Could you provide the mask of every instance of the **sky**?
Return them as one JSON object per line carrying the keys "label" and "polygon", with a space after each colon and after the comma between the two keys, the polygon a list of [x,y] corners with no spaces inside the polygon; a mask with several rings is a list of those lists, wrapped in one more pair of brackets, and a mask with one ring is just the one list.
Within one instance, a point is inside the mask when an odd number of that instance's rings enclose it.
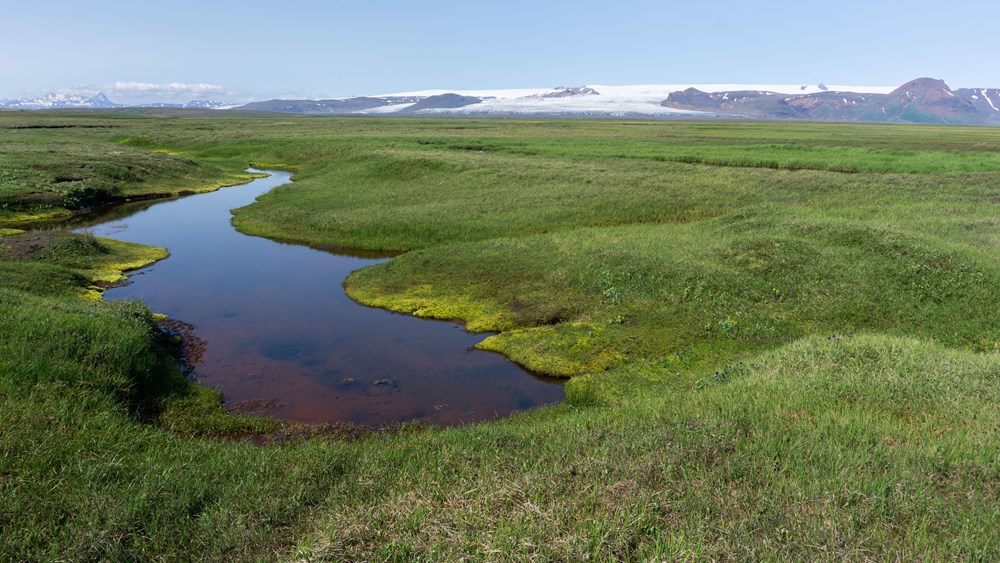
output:
{"label": "sky", "polygon": [[955,2],[876,0],[803,1],[763,0],[680,2],[637,0],[596,1],[446,0],[336,0],[320,1],[204,0],[116,1],[0,0],[0,100],[55,92],[93,94],[101,91],[118,103],[204,99],[235,101],[276,98],[327,98],[433,89],[482,89],[604,85],[702,83],[899,85],[921,76],[944,79],[951,87],[1000,87],[1000,43],[996,32],[1000,2],[989,0]]}

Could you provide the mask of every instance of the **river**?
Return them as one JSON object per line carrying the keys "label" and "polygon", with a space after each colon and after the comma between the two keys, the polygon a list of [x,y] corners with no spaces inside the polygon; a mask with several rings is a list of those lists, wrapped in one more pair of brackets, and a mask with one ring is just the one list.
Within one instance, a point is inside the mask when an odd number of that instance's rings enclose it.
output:
{"label": "river", "polygon": [[557,380],[535,376],[500,355],[472,348],[486,336],[469,332],[452,322],[430,321],[359,305],[346,296],[341,286],[348,273],[386,259],[346,255],[244,235],[232,228],[230,210],[252,203],[259,196],[292,180],[288,172],[270,171],[268,177],[213,192],[152,204],[145,202],[128,216],[120,209],[83,227],[95,235],[168,248],[170,258],[130,274],[128,283],[105,291],[105,300],[139,299],[156,312],[193,325],[206,347],[193,364],[193,375],[200,383],[221,390],[230,409],[307,422],[350,422],[371,427],[416,420],[447,426],[485,420],[562,400],[564,390]]}

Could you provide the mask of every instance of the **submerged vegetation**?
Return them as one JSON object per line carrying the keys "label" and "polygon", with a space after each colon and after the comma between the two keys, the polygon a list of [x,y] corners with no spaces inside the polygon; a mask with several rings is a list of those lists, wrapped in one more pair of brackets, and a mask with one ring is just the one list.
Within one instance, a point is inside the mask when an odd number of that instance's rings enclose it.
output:
{"label": "submerged vegetation", "polygon": [[[1000,555],[1000,410],[1000,129],[827,124],[271,118],[247,117],[149,118],[106,115],[0,114],[0,520],[0,551],[5,559],[289,558],[346,560],[561,559],[997,559]],[[113,199],[172,193],[233,182],[247,165],[292,169],[297,181],[236,212],[235,225],[246,233],[312,244],[409,252],[351,275],[345,289],[360,302],[429,317],[464,319],[470,328],[499,332],[481,344],[539,372],[568,378],[566,403],[490,423],[447,430],[404,426],[377,432],[344,426],[320,429],[225,413],[218,394],[185,381],[170,353],[174,346],[143,305],[79,299],[120,270],[163,257],[164,251],[54,231],[21,231],[25,218],[73,210]]]}

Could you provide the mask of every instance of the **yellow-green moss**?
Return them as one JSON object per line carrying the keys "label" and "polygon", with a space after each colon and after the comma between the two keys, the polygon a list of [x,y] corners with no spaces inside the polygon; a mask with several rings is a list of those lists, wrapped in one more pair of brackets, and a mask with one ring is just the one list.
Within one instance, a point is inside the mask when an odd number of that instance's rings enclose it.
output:
{"label": "yellow-green moss", "polygon": [[194,193],[198,194],[216,191],[222,188],[245,184],[255,179],[266,177],[269,174],[259,173],[235,173],[224,179],[199,186],[182,190],[175,190],[172,192],[164,194],[164,197],[170,197],[180,195],[181,191],[185,193]]}
{"label": "yellow-green moss", "polygon": [[440,289],[429,284],[417,284],[397,293],[386,293],[382,290],[364,287],[354,287],[351,274],[345,284],[347,296],[365,305],[413,315],[417,317],[465,321],[467,330],[475,332],[500,332],[477,345],[478,349],[502,353],[515,362],[535,372],[551,376],[568,378],[591,372],[603,371],[624,363],[626,358],[606,337],[606,328],[588,323],[562,323],[558,325],[528,328],[516,328],[513,313],[499,306],[475,300],[468,296],[441,294]]}
{"label": "yellow-green moss", "polygon": [[14,235],[23,233],[24,231],[18,229],[0,228],[0,237]]}
{"label": "yellow-green moss", "polygon": [[103,290],[102,285],[117,283],[126,279],[125,272],[141,268],[168,257],[170,253],[164,248],[144,245],[110,239],[100,238],[101,244],[110,251],[107,260],[103,261],[94,268],[80,271],[95,284],[87,289],[82,296],[88,299],[101,301]]}
{"label": "yellow-green moss", "polygon": [[626,357],[607,343],[602,337],[605,329],[588,323],[567,323],[559,325],[513,330],[489,337],[478,345],[479,349],[502,353],[517,363],[535,372],[558,377],[571,377],[587,373],[606,370],[625,363]]}
{"label": "yellow-green moss", "polygon": [[101,238],[101,243],[111,251],[109,261],[102,264],[100,268],[88,271],[90,279],[96,282],[114,283],[125,279],[124,272],[144,267],[169,256],[169,252],[165,248],[149,246],[109,239]]}
{"label": "yellow-green moss", "polygon": [[[21,225],[36,222],[57,219],[72,216],[71,212],[64,209],[58,209],[49,211],[33,213],[15,213],[13,212],[0,214],[0,225],[5,224],[14,224]],[[17,233],[7,233],[11,235]]]}
{"label": "yellow-green moss", "polygon": [[[125,200],[146,199],[151,198],[155,199],[176,197],[182,194],[198,194],[212,192],[227,187],[245,184],[255,179],[268,176],[268,174],[243,172],[231,174],[223,179],[193,187],[180,189],[176,188],[166,188],[161,192],[154,191],[127,195]],[[64,208],[56,208],[48,211],[30,213],[22,212],[0,212],[0,225],[23,225],[72,217],[75,212]],[[0,236],[7,234],[17,234],[14,229],[0,228]]]}
{"label": "yellow-green moss", "polygon": [[472,300],[468,297],[436,294],[430,285],[418,285],[396,294],[385,294],[373,289],[350,287],[350,276],[345,290],[348,296],[360,303],[365,305],[413,315],[417,317],[461,321],[465,321],[467,330],[474,332],[492,332],[512,329],[514,325],[508,312],[500,308]]}

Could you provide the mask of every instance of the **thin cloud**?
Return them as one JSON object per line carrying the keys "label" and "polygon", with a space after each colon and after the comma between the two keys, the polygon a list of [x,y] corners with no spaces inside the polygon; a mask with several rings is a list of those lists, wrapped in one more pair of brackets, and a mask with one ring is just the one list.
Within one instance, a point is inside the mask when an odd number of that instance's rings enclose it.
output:
{"label": "thin cloud", "polygon": [[164,83],[131,82],[121,81],[112,84],[100,85],[89,85],[63,89],[60,93],[92,96],[98,93],[103,93],[114,101],[128,102],[143,101],[187,101],[195,99],[218,98],[227,98],[232,97],[223,86],[205,83],[196,83],[192,84],[175,82]]}
{"label": "thin cloud", "polygon": [[223,86],[203,83],[194,84],[176,83],[165,83],[161,84],[138,82],[117,82],[109,87],[110,91],[126,95],[184,96],[224,95],[226,91]]}

